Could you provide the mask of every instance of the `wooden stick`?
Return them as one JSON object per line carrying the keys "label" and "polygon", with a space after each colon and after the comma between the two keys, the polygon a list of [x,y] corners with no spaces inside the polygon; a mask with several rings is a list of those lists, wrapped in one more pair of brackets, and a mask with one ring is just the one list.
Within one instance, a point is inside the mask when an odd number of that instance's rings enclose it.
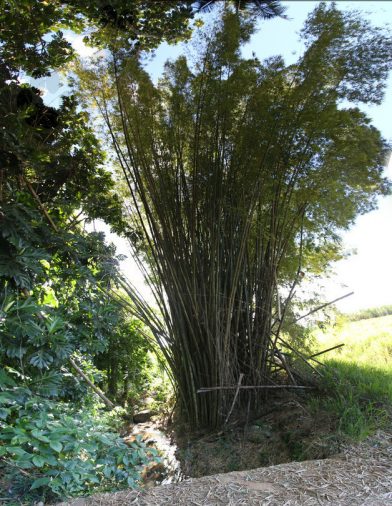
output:
{"label": "wooden stick", "polygon": [[341,300],[354,294],[353,290],[352,292],[346,294],[342,296],[324,304],[314,309],[302,316],[301,316],[294,321],[293,323],[296,323],[302,319],[336,302]]}
{"label": "wooden stick", "polygon": [[241,383],[244,376],[244,375],[242,372],[239,377],[239,378],[236,391],[235,394],[231,407],[227,416],[225,420],[225,425],[227,424],[235,405],[239,392]]}
{"label": "wooden stick", "polygon": [[339,344],[330,348],[324,350],[311,355],[312,356],[307,357],[308,359],[312,359],[312,358],[323,354],[333,350],[336,349],[343,347],[346,344],[342,343],[340,344]]}
{"label": "wooden stick", "polygon": [[76,371],[88,384],[94,391],[105,403],[109,408],[113,409],[115,406],[104,394],[98,387],[91,382],[91,381],[79,367],[72,358],[69,358],[69,361],[72,366]]}
{"label": "wooden stick", "polygon": [[203,393],[211,391],[221,390],[244,389],[280,389],[284,388],[297,389],[311,389],[315,388],[310,386],[288,385],[267,385],[245,386],[240,386],[236,385],[234,386],[209,387],[203,387],[197,390],[197,393]]}

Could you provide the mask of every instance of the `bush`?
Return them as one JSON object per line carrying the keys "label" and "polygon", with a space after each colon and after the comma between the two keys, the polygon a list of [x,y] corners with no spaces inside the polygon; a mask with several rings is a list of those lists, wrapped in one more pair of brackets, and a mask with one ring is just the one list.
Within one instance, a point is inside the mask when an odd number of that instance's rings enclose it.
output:
{"label": "bush", "polygon": [[153,459],[158,460],[156,451],[145,446],[141,441],[137,440],[128,447],[119,436],[110,429],[108,417],[102,416],[101,410],[87,409],[76,409],[65,403],[54,402],[34,395],[27,388],[13,387],[9,384],[0,394],[0,464],[3,468],[3,474],[7,476],[2,494],[15,499],[22,496],[24,501],[29,495],[33,500],[84,495],[99,491],[104,491],[137,486],[144,466]]}

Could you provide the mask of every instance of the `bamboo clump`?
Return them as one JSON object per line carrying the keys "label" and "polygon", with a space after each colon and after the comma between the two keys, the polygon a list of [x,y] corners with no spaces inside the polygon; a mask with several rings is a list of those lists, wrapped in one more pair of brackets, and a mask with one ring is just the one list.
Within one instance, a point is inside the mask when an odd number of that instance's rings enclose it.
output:
{"label": "bamboo clump", "polygon": [[[130,283],[124,281],[120,284],[132,299],[132,311],[148,325],[167,361],[176,389],[180,411],[192,426],[219,426],[230,415],[233,405],[232,384],[241,403],[259,406],[267,390],[277,388],[278,375],[287,377],[283,382],[291,388],[301,388],[282,352],[283,347],[287,348],[314,370],[303,354],[282,338],[282,329],[301,274],[307,198],[296,190],[310,156],[311,131],[300,145],[296,138],[307,102],[302,93],[293,96],[280,113],[272,111],[273,95],[270,84],[265,85],[255,62],[241,60],[239,54],[242,32],[229,31],[227,27],[203,44],[202,55],[191,70],[184,57],[167,65],[165,75],[160,84],[155,86],[136,60],[120,61],[114,56],[112,77],[95,100],[107,124],[130,194],[129,215],[136,239],[131,245],[153,293],[160,315],[153,311]],[[280,275],[281,266],[290,255],[295,260],[290,277]],[[281,283],[289,287],[287,298],[282,302],[277,289]],[[238,48],[227,56],[226,37],[238,38],[231,43]],[[286,111],[289,116],[283,127],[279,119]],[[239,22],[227,17],[225,24]],[[288,87],[286,82],[277,82],[276,86]],[[240,377],[243,384],[235,387]]]}

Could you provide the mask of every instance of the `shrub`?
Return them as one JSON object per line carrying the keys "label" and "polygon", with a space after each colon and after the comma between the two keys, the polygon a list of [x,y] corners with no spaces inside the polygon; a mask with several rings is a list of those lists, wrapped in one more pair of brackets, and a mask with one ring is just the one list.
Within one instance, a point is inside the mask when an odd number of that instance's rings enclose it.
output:
{"label": "shrub", "polygon": [[83,495],[98,491],[105,491],[127,487],[137,487],[144,466],[153,459],[158,460],[156,450],[148,448],[138,439],[128,447],[119,436],[110,429],[108,417],[102,416],[99,410],[75,408],[66,403],[54,402],[34,395],[26,388],[11,386],[12,379],[0,394],[0,461],[6,475],[7,493],[9,498],[27,497],[49,499],[57,496],[64,497]]}

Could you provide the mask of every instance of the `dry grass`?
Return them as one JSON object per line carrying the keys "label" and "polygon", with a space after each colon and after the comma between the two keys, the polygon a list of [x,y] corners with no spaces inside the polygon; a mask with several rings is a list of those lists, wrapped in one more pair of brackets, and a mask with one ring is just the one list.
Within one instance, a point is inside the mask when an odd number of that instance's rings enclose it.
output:
{"label": "dry grass", "polygon": [[377,506],[392,504],[392,435],[379,432],[358,446],[346,448],[342,454],[335,458],[285,464],[246,471],[223,474],[188,480],[179,484],[162,486],[146,491],[124,491],[111,494],[102,494],[61,504],[61,506],[74,506],[123,505],[136,504],[141,506],[182,505],[201,505],[205,506],[232,505],[248,505],[279,506],[331,504],[342,506],[364,505]]}

